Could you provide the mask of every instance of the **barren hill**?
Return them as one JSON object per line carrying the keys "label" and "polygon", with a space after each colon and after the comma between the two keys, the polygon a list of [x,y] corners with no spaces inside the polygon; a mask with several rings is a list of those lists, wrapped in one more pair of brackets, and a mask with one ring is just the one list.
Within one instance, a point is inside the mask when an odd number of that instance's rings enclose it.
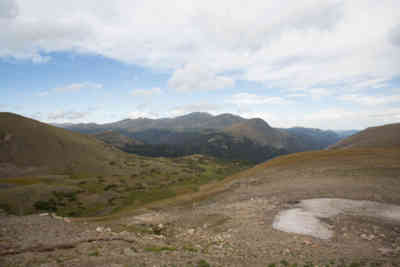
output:
{"label": "barren hill", "polygon": [[367,129],[349,137],[340,141],[336,144],[330,147],[334,149],[343,148],[359,148],[363,147],[367,148],[371,147],[393,147],[400,146],[400,123],[395,124],[391,124],[375,127],[367,128]]}
{"label": "barren hill", "polygon": [[120,154],[117,150],[94,138],[89,136],[73,132],[52,126],[11,113],[0,113],[0,176],[15,176],[26,172],[29,173],[39,170],[44,170],[56,172],[94,172],[98,173],[106,171],[105,164],[117,158]]}

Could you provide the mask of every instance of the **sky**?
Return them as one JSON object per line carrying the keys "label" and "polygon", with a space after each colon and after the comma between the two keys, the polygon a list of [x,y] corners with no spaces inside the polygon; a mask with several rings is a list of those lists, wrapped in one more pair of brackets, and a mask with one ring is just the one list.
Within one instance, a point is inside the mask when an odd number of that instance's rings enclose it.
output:
{"label": "sky", "polygon": [[104,123],[129,118],[146,117],[150,118],[173,117],[197,111],[214,114],[231,113],[247,118],[262,118],[274,127],[302,126],[325,129],[361,129],[400,121],[400,1],[396,0],[299,0],[261,1],[237,0],[169,0],[83,0],[0,0],[0,111],[13,112],[45,122],[91,122]]}

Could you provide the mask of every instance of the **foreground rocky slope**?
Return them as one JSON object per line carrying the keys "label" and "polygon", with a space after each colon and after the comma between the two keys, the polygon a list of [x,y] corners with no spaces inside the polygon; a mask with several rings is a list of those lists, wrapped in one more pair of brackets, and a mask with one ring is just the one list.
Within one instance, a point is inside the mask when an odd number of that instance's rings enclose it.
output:
{"label": "foreground rocky slope", "polygon": [[[272,228],[273,219],[280,211],[296,206],[299,200],[318,198],[337,198],[374,201],[396,205],[400,205],[400,149],[366,149],[338,150],[300,153],[277,158],[233,177],[223,183],[201,188],[199,193],[205,190],[214,195],[198,198],[193,194],[131,213],[125,213],[121,216],[92,219],[68,220],[36,215],[25,217],[2,217],[1,246],[1,263],[6,266],[28,266],[190,266],[246,266],[265,266],[272,262],[285,266],[287,262],[303,264],[311,261],[316,264],[321,265],[394,266],[400,265],[400,226],[396,221],[343,214],[324,220],[334,234],[332,238],[325,240],[306,235],[286,233]],[[182,204],[175,206],[171,203]]]}

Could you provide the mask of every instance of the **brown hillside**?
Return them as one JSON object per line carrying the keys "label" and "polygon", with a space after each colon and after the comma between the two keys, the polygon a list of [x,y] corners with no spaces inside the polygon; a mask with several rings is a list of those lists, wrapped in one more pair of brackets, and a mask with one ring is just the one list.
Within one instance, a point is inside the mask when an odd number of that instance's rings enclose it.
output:
{"label": "brown hillside", "polygon": [[376,127],[367,128],[367,129],[347,138],[340,141],[336,144],[330,147],[334,149],[343,148],[355,148],[386,147],[391,147],[400,146],[400,123],[392,124]]}
{"label": "brown hillside", "polygon": [[118,156],[120,152],[108,145],[94,138],[52,126],[11,113],[0,113],[0,177],[4,177],[17,175],[34,172],[41,170],[69,172],[99,173],[105,171],[105,163],[113,160]]}

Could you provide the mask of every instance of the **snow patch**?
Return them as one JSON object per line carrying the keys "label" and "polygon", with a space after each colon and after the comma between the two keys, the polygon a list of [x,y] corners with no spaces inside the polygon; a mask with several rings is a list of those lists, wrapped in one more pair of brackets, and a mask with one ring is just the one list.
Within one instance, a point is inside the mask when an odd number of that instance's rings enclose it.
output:
{"label": "snow patch", "polygon": [[273,228],[284,232],[308,235],[318,238],[325,239],[329,239],[333,237],[334,233],[327,224],[323,223],[319,218],[328,218],[342,214],[373,217],[385,220],[400,221],[400,206],[380,203],[371,201],[360,201],[344,199],[331,199],[325,198],[323,199],[314,199],[302,200],[292,209],[282,211],[275,216],[273,223]]}

